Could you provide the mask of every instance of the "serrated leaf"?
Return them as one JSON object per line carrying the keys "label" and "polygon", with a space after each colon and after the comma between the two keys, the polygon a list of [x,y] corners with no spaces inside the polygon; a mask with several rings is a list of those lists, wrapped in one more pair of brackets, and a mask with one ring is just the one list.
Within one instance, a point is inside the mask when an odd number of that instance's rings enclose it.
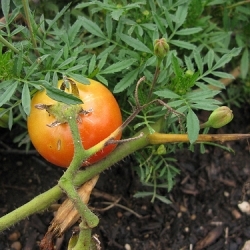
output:
{"label": "serrated leaf", "polygon": [[67,59],[61,63],[58,67],[60,69],[61,69],[71,63],[75,61],[77,57],[71,57]]}
{"label": "serrated leaf", "polygon": [[106,26],[105,27],[107,31],[108,38],[111,39],[112,35],[113,26],[113,22],[111,16],[108,14],[107,13],[105,22]]}
{"label": "serrated leaf", "polygon": [[234,79],[234,76],[231,74],[224,72],[216,71],[212,71],[211,74],[213,75],[221,78]]}
{"label": "serrated leaf", "polygon": [[13,125],[13,119],[14,121],[13,116],[13,112],[11,108],[9,111],[9,112],[8,116],[9,115],[8,119],[9,117],[8,122],[8,127],[10,131]]}
{"label": "serrated leaf", "polygon": [[187,116],[187,129],[188,137],[190,141],[191,145],[192,144],[197,140],[199,132],[199,120],[197,116],[193,111],[192,109],[189,109]]}
{"label": "serrated leaf", "polygon": [[73,42],[75,40],[76,36],[80,30],[80,29],[82,26],[82,20],[81,20],[78,18],[74,23],[67,31],[70,41]]}
{"label": "serrated leaf", "polygon": [[99,70],[101,70],[105,64],[106,62],[108,57],[108,53],[107,53],[102,56],[100,61],[99,62],[97,66]]}
{"label": "serrated leaf", "polygon": [[71,3],[68,3],[70,4],[65,5],[62,10],[57,13],[53,20],[49,20],[49,23],[48,20],[46,20],[49,25],[49,28],[48,26],[47,33],[57,21],[62,15],[63,17],[63,15],[69,7]]}
{"label": "serrated leaf", "polygon": [[246,48],[243,53],[241,58],[240,65],[241,76],[244,80],[245,79],[249,71],[249,50],[250,49]]}
{"label": "serrated leaf", "polygon": [[154,22],[157,26],[157,27],[160,31],[163,35],[166,31],[165,25],[163,23],[163,19],[160,18],[158,14],[153,12],[152,14],[153,16]]}
{"label": "serrated leaf", "polygon": [[107,79],[102,76],[103,75],[98,74],[94,77],[96,77],[98,81],[99,81],[103,84],[107,86],[108,86],[108,82]]}
{"label": "serrated leaf", "polygon": [[163,196],[156,194],[154,197],[158,199],[162,202],[166,204],[172,204],[172,202],[170,200]]}
{"label": "serrated leaf", "polygon": [[14,65],[15,74],[19,77],[20,77],[21,72],[23,68],[23,53],[21,52],[18,56],[18,57]]}
{"label": "serrated leaf", "polygon": [[138,198],[143,198],[149,196],[153,196],[153,192],[138,192],[134,194],[133,197]]}
{"label": "serrated leaf", "polygon": [[90,75],[94,70],[96,66],[96,55],[93,55],[89,63],[88,71],[88,75]]}
{"label": "serrated leaf", "polygon": [[59,89],[53,87],[48,84],[43,83],[43,85],[46,89],[46,94],[51,98],[59,102],[63,102],[63,103],[75,105],[76,104],[81,104],[83,103],[82,100],[81,100],[75,96],[71,94],[69,94]]}
{"label": "serrated leaf", "polygon": [[13,36],[19,33],[24,29],[25,29],[25,27],[20,25],[18,27],[11,32],[10,36]]}
{"label": "serrated leaf", "polygon": [[102,38],[106,38],[104,34],[98,25],[90,20],[82,16],[82,17],[79,18],[82,19],[82,24],[85,29],[89,32],[94,35]]}
{"label": "serrated leaf", "polygon": [[180,98],[180,96],[172,91],[168,89],[163,90],[157,91],[156,91],[153,93],[160,97],[171,99],[178,98]]}
{"label": "serrated leaf", "polygon": [[7,23],[8,23],[8,19],[10,7],[10,0],[2,0],[1,3],[1,8],[5,18],[6,22]]}
{"label": "serrated leaf", "polygon": [[123,13],[125,11],[122,9],[117,9],[111,12],[111,16],[114,20],[118,21]]}
{"label": "serrated leaf", "polygon": [[207,98],[212,98],[216,95],[222,91],[216,90],[195,90],[186,94],[186,98],[188,98],[192,100],[203,100]]}
{"label": "serrated leaf", "polygon": [[139,69],[136,69],[131,71],[126,74],[125,75],[117,84],[114,89],[114,93],[118,93],[123,91],[124,89],[128,88],[131,84],[137,80],[138,72],[139,74]]}
{"label": "serrated leaf", "polygon": [[22,95],[21,98],[23,109],[26,115],[29,115],[30,114],[31,102],[30,92],[29,87],[27,83],[24,83],[22,91]]}
{"label": "serrated leaf", "polygon": [[177,40],[170,40],[169,43],[181,48],[184,48],[189,50],[193,50],[197,47],[195,45],[188,42]]}
{"label": "serrated leaf", "polygon": [[203,29],[200,27],[197,27],[193,28],[186,28],[179,30],[174,34],[178,35],[189,35],[197,33],[201,31]]}
{"label": "serrated leaf", "polygon": [[58,83],[58,76],[57,72],[54,72],[53,75],[52,81],[52,85],[55,87],[57,87]]}
{"label": "serrated leaf", "polygon": [[193,55],[194,53],[194,57],[196,65],[198,68],[200,75],[204,74],[203,73],[203,61],[199,52],[194,52]]}
{"label": "serrated leaf", "polygon": [[239,55],[239,54],[241,50],[240,48],[236,48],[232,49],[229,53],[223,55],[216,63],[213,67],[212,69],[214,70],[222,67],[230,61],[231,61],[231,59],[235,56]]}
{"label": "serrated leaf", "polygon": [[212,111],[216,109],[217,108],[219,107],[217,106],[221,104],[222,103],[218,103],[218,105],[217,104],[200,103],[194,103],[196,104],[191,104],[190,106],[195,109],[199,109],[203,110]]}
{"label": "serrated leaf", "polygon": [[214,61],[214,57],[215,55],[213,50],[209,50],[209,52],[207,54],[207,61],[208,69],[211,69]]}
{"label": "serrated leaf", "polygon": [[6,88],[6,90],[1,94],[0,99],[0,107],[4,104],[9,101],[15,92],[17,88],[18,84],[18,82],[16,81],[14,82]]}
{"label": "serrated leaf", "polygon": [[89,79],[82,75],[78,74],[75,74],[70,72],[69,71],[68,76],[81,83],[86,85],[90,84],[90,83]]}
{"label": "serrated leaf", "polygon": [[102,71],[101,70],[101,74],[109,74],[122,71],[122,70],[130,67],[133,63],[137,61],[136,59],[126,59],[128,60],[123,60],[119,62],[113,64],[108,67]]}
{"label": "serrated leaf", "polygon": [[58,51],[54,57],[53,61],[52,62],[52,67],[62,58],[63,50],[64,49],[62,49]]}
{"label": "serrated leaf", "polygon": [[184,4],[183,5],[179,5],[177,9],[176,14],[174,18],[175,18],[176,25],[176,29],[178,29],[185,21],[187,16],[188,6],[189,5]]}
{"label": "serrated leaf", "polygon": [[224,84],[218,80],[213,79],[213,78],[208,77],[204,77],[201,79],[208,83],[216,87],[223,89],[225,88]]}
{"label": "serrated leaf", "polygon": [[132,37],[124,34],[120,34],[120,36],[121,40],[127,44],[128,45],[132,47],[136,50],[152,54],[152,52],[144,43],[139,40]]}
{"label": "serrated leaf", "polygon": [[67,72],[71,72],[79,70],[83,68],[83,65],[77,64],[79,65],[76,65],[67,69],[66,72],[67,74]]}

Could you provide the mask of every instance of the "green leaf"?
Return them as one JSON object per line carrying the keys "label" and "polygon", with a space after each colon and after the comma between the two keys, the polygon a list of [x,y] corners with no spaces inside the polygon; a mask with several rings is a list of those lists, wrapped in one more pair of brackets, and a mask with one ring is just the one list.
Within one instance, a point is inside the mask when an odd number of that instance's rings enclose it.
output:
{"label": "green leaf", "polygon": [[58,76],[57,72],[54,72],[53,75],[52,81],[52,85],[55,87],[57,87],[58,83]]}
{"label": "green leaf", "polygon": [[132,47],[136,50],[152,54],[152,51],[143,43],[139,40],[132,37],[124,34],[120,34],[120,37],[122,41],[123,41],[128,45]]}
{"label": "green leaf", "polygon": [[177,31],[176,34],[177,35],[189,35],[197,33],[201,31],[203,29],[200,27],[197,27],[193,28],[185,28]]}
{"label": "green leaf", "polygon": [[1,3],[1,8],[5,18],[7,25],[8,23],[8,21],[9,17],[8,19],[10,7],[10,0],[2,0]]}
{"label": "green leaf", "polygon": [[191,145],[192,144],[197,140],[199,132],[199,120],[197,116],[193,111],[191,108],[189,108],[187,116],[187,129],[188,137],[190,141]]}
{"label": "green leaf", "polygon": [[217,108],[219,107],[217,106],[222,103],[218,103],[218,105],[215,104],[209,104],[206,102],[202,102],[204,103],[198,102],[200,103],[192,104],[190,106],[195,109],[199,109],[203,110],[212,111],[216,109]]}
{"label": "green leaf", "polygon": [[160,18],[158,14],[153,12],[152,14],[154,21],[154,22],[159,30],[160,30],[161,33],[164,34],[166,33],[166,28],[164,24],[162,23],[166,20],[162,21],[164,20]]}
{"label": "green leaf", "polygon": [[182,4],[184,5],[179,5],[177,9],[176,14],[174,18],[175,18],[176,25],[176,29],[178,29],[185,21],[187,16],[188,6],[187,4]]}
{"label": "green leaf", "polygon": [[111,16],[114,20],[118,21],[123,13],[125,11],[122,9],[117,9],[111,12]]}
{"label": "green leaf", "polygon": [[170,40],[169,43],[181,48],[184,48],[189,50],[193,50],[197,47],[196,46],[188,42],[177,40]]}
{"label": "green leaf", "polygon": [[111,39],[112,35],[113,26],[113,22],[111,17],[108,13],[106,16],[106,20],[105,21],[106,25],[105,27],[107,31],[108,38]]}
{"label": "green leaf", "polygon": [[214,70],[222,67],[231,60],[234,56],[238,56],[241,50],[240,48],[236,48],[232,49],[229,53],[223,55],[216,63],[213,67],[212,69]]}
{"label": "green leaf", "polygon": [[57,21],[62,15],[63,17],[63,15],[69,7],[71,3],[70,3],[65,6],[63,8],[60,12],[57,13],[53,20],[50,20],[48,23],[48,20],[46,20],[49,25],[48,30],[47,28],[47,33]]}
{"label": "green leaf", "polygon": [[217,77],[223,78],[234,79],[234,76],[231,74],[224,72],[216,71],[212,71],[211,74]]}
{"label": "green leaf", "polygon": [[96,64],[96,55],[94,54],[91,59],[89,63],[88,74],[89,75],[95,70]]}
{"label": "green leaf", "polygon": [[98,25],[90,20],[82,16],[82,17],[79,18],[82,19],[82,24],[85,29],[92,34],[98,37],[105,38],[106,38],[104,34]]}
{"label": "green leaf", "polygon": [[108,67],[102,71],[101,70],[101,74],[109,74],[122,71],[122,70],[130,67],[136,60],[137,59],[125,59],[127,60],[123,60],[119,62],[113,64]]}
{"label": "green leaf", "polygon": [[108,86],[108,82],[107,79],[102,76],[103,75],[98,74],[94,77],[96,77],[98,81],[99,81],[105,85]]}
{"label": "green leaf", "polygon": [[107,53],[105,54],[101,57],[101,59],[98,64],[97,66],[100,71],[106,63],[108,57],[108,53]]}
{"label": "green leaf", "polygon": [[42,86],[46,88],[46,94],[51,98],[59,102],[63,102],[63,103],[75,105],[76,104],[80,104],[84,103],[80,99],[73,95],[65,92],[57,88],[50,86],[49,83],[45,83],[43,80],[43,84]]}
{"label": "green leaf", "polygon": [[116,93],[122,92],[123,90],[127,88],[134,83],[137,79],[137,77],[139,73],[139,69],[136,69],[131,71],[126,74],[125,75],[117,84],[115,87],[113,92]]}
{"label": "green leaf", "polygon": [[186,94],[186,98],[187,98],[193,101],[196,100],[203,100],[208,98],[212,98],[216,95],[222,91],[216,90],[212,90],[208,89],[210,90],[195,90]]}
{"label": "green leaf", "polygon": [[149,196],[153,196],[154,193],[152,192],[138,192],[134,194],[133,197],[138,198],[143,198]]}
{"label": "green leaf", "polygon": [[18,27],[11,32],[10,36],[14,36],[19,33],[23,30],[25,29],[25,27],[20,25]]}
{"label": "green leaf", "polygon": [[69,77],[70,77],[79,82],[83,84],[87,84],[86,85],[90,84],[90,83],[88,79],[89,78],[84,77],[83,75],[71,73],[69,73],[71,72],[67,73]]}
{"label": "green leaf", "polygon": [[85,49],[88,49],[95,48],[95,49],[100,46],[106,43],[106,40],[101,40],[103,41],[100,41],[88,44],[89,45],[85,45]]}
{"label": "green leaf", "polygon": [[64,49],[60,49],[56,54],[55,56],[54,54],[54,58],[52,62],[52,67],[62,58],[63,50]]}
{"label": "green leaf", "polygon": [[218,80],[213,79],[213,78],[208,77],[204,77],[201,79],[208,83],[216,87],[223,89],[225,88],[224,84]]}
{"label": "green leaf", "polygon": [[172,91],[168,89],[163,89],[165,90],[156,91],[153,93],[160,97],[171,99],[178,98],[180,98],[180,96]]}
{"label": "green leaf", "polygon": [[71,27],[70,25],[70,27],[67,31],[71,44],[75,39],[82,26],[82,20],[80,20],[79,17]]}
{"label": "green leaf", "polygon": [[60,69],[64,68],[66,66],[75,61],[77,57],[71,57],[67,59],[61,63],[58,67]]}
{"label": "green leaf", "polygon": [[215,55],[213,50],[209,50],[209,52],[207,54],[207,61],[208,69],[211,69],[214,61],[214,57]]}
{"label": "green leaf", "polygon": [[244,80],[245,79],[249,71],[249,66],[250,68],[249,61],[250,61],[249,54],[249,50],[250,49],[246,48],[243,53],[241,59],[240,64],[241,76]]}
{"label": "green leaf", "polygon": [[66,73],[69,72],[77,71],[83,68],[83,65],[77,64],[79,65],[76,65],[67,69],[66,72]]}
{"label": "green leaf", "polygon": [[23,109],[27,116],[28,115],[30,114],[31,102],[30,91],[27,83],[24,83],[24,85],[22,91],[22,96],[21,98]]}
{"label": "green leaf", "polygon": [[202,60],[201,56],[199,52],[194,52],[193,55],[194,53],[194,57],[196,65],[198,68],[200,75],[203,74],[203,58]]}
{"label": "green leaf", "polygon": [[17,88],[18,84],[18,82],[16,81],[14,82],[10,85],[7,87],[7,89],[1,94],[0,99],[0,107],[4,104],[9,101],[15,92]]}
{"label": "green leaf", "polygon": [[156,198],[160,200],[162,202],[166,204],[172,204],[172,202],[168,199],[165,197],[161,195],[156,194],[155,197]]}

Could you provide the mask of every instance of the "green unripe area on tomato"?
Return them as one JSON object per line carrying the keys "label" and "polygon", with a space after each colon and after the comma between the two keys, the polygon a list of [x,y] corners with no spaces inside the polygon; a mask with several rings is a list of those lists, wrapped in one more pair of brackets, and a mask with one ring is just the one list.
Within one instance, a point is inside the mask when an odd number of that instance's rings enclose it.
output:
{"label": "green unripe area on tomato", "polygon": [[[120,109],[116,100],[110,91],[102,84],[94,80],[89,79],[90,83],[89,85],[82,84],[74,80],[79,91],[79,96],[83,103],[81,105],[83,110],[92,110],[88,115],[80,114],[79,116],[78,127],[83,145],[86,150],[90,148],[109,136],[113,132],[122,124],[122,118]],[[47,96],[46,91],[43,90],[36,93],[32,99],[31,104],[31,111],[27,121],[29,135],[32,143],[38,152],[48,161],[60,167],[68,167],[73,159],[74,149],[73,141],[70,129],[67,123],[62,124],[52,127],[47,126],[56,121],[55,117],[51,115],[45,110],[38,109],[35,107],[37,104],[54,105],[58,102]],[[89,158],[83,165],[91,164],[102,159],[110,153],[116,146],[114,143],[106,146],[100,151]],[[120,139],[121,133],[114,139]],[[63,81],[58,81],[59,88]]]}

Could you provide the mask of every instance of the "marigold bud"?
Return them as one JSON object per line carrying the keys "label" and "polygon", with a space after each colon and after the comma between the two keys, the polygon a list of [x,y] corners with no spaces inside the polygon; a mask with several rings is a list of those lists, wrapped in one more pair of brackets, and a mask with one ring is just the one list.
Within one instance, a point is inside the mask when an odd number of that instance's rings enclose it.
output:
{"label": "marigold bud", "polygon": [[156,39],[154,42],[154,53],[158,58],[163,59],[167,54],[169,50],[169,46],[165,38],[160,38],[162,39]]}
{"label": "marigold bud", "polygon": [[227,124],[233,119],[233,114],[231,109],[226,106],[221,106],[213,111],[210,116],[209,115],[208,121],[201,125],[201,129],[202,128],[206,127],[219,128],[226,125]]}

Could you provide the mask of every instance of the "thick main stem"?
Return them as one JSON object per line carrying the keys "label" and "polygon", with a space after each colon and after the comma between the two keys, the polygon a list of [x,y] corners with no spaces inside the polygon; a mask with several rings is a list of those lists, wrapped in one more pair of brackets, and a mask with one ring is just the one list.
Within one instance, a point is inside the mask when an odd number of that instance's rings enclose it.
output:
{"label": "thick main stem", "polygon": [[68,198],[72,200],[83,221],[85,220],[90,229],[98,225],[99,221],[98,217],[93,213],[89,209],[86,204],[83,203],[80,197],[75,188],[73,181],[75,177],[76,173],[82,165],[83,160],[85,160],[91,156],[91,152],[84,150],[78,128],[77,121],[76,117],[69,116],[68,122],[71,132],[73,138],[74,146],[74,156],[70,165],[67,170],[59,180],[58,184],[63,190],[67,194]]}

